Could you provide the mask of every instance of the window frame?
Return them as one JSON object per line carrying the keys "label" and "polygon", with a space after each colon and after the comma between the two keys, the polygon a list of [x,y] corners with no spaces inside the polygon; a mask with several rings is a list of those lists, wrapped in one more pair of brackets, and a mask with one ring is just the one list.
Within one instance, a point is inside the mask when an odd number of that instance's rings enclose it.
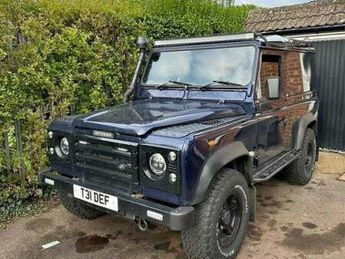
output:
{"label": "window frame", "polygon": [[[191,50],[212,49],[232,48],[239,47],[254,47],[254,55],[252,71],[250,79],[248,83],[241,88],[239,86],[238,89],[248,89],[248,86],[255,82],[255,78],[257,73],[257,66],[259,59],[259,48],[256,42],[252,42],[232,42],[219,44],[211,44],[189,45],[178,46],[166,47],[157,47],[152,49],[149,53],[146,60],[144,67],[142,71],[142,75],[138,84],[138,89],[143,88],[155,88],[158,84],[147,84],[142,81],[146,77],[149,66],[150,60],[153,54],[159,52],[185,51]],[[216,85],[211,88],[215,90],[224,89],[233,90],[234,88],[229,87],[222,85]],[[169,86],[169,90],[174,88],[178,90],[183,88],[183,86]],[[189,88],[193,89],[197,89],[199,85],[194,85],[189,87]]]}
{"label": "window frame", "polygon": [[[255,86],[255,94],[254,99],[255,97],[255,102],[263,103],[270,102],[281,99],[282,95],[282,79],[283,81],[282,72],[282,61],[283,57],[282,53],[270,53],[266,54],[261,51],[260,56],[260,62],[258,71],[258,75]],[[267,78],[273,77],[271,76],[266,78],[265,83],[264,81],[264,86],[261,85],[261,72],[263,60],[263,56],[270,56],[277,57],[278,59],[278,76],[280,80],[279,85],[279,93],[280,97],[279,98],[271,99],[267,97],[265,98],[262,97],[262,87],[264,87],[266,91],[267,94],[268,92]],[[260,93],[261,98],[258,98],[258,90],[261,90],[261,95]]]}

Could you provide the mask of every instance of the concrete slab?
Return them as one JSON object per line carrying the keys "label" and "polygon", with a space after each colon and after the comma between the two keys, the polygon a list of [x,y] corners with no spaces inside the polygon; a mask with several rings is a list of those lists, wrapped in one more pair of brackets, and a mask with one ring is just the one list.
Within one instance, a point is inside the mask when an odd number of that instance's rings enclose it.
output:
{"label": "concrete slab", "polygon": [[[279,258],[312,259],[345,259],[345,183],[336,179],[345,172],[345,156],[336,154],[322,152],[320,161],[316,167],[316,173],[310,183],[305,186],[293,186],[284,181],[274,180],[258,185],[258,202],[256,223],[250,225],[248,233],[238,258],[267,259]],[[18,218],[4,230],[0,231],[0,258],[126,258],[130,259],[187,258],[183,251],[179,233],[170,231],[164,227],[154,226],[147,232],[139,232],[136,225],[130,221],[111,215],[107,215],[93,221],[83,220],[76,217],[67,212],[60,204],[59,205],[46,213],[28,218]],[[44,250],[40,250],[42,245],[56,240],[61,241],[60,245]]]}
{"label": "concrete slab", "polygon": [[345,154],[334,153],[328,152],[320,152],[319,162],[317,163],[316,164],[316,170],[318,173],[331,174],[341,175],[345,173]]}
{"label": "concrete slab", "polygon": [[[344,183],[335,179],[331,175],[317,174],[307,186],[294,186],[282,181],[274,180],[258,185],[258,205],[256,223],[250,225],[247,237],[238,258],[242,259],[253,258],[264,259],[283,258],[316,258],[341,259],[345,258],[345,192]],[[155,226],[147,232],[139,232],[135,224],[122,218],[111,215],[107,215],[93,221],[83,220],[71,215],[60,205],[47,213],[33,217],[16,219],[7,229],[0,231],[0,258],[126,258],[130,259],[187,258],[182,249],[179,233],[171,231],[163,227]],[[60,245],[44,250],[40,250],[42,245],[56,240],[60,241]]]}

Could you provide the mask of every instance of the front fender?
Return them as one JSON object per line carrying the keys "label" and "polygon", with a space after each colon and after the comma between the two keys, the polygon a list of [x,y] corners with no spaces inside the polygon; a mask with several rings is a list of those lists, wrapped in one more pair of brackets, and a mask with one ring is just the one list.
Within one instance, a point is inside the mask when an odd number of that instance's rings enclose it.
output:
{"label": "front fender", "polygon": [[193,205],[198,203],[204,200],[205,198],[210,184],[215,175],[225,166],[236,159],[245,156],[249,159],[250,158],[249,153],[247,149],[242,142],[237,141],[220,148],[214,152],[207,158],[202,167],[200,175],[197,184],[197,186],[194,197],[191,203]]}

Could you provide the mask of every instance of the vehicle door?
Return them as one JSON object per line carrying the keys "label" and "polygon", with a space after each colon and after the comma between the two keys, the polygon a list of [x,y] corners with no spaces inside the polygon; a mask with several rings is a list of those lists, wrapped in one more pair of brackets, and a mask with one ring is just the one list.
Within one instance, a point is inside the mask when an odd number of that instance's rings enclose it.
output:
{"label": "vehicle door", "polygon": [[303,103],[299,104],[303,93],[303,79],[300,62],[300,53],[291,51],[262,50],[261,61],[259,76],[256,89],[256,104],[258,124],[257,145],[256,157],[259,165],[260,166],[277,158],[292,149],[292,134],[294,123],[301,115],[306,113],[307,108]]}

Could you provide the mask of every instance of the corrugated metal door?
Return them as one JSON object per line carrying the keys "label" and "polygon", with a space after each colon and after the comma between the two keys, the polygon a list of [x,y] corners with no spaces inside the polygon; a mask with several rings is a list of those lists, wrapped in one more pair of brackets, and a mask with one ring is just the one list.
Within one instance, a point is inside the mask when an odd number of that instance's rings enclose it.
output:
{"label": "corrugated metal door", "polygon": [[330,41],[312,42],[316,50],[316,70],[313,76],[313,87],[318,91],[318,95],[320,99],[319,126],[319,143],[321,148],[340,151],[345,151],[345,40],[334,40]]}

